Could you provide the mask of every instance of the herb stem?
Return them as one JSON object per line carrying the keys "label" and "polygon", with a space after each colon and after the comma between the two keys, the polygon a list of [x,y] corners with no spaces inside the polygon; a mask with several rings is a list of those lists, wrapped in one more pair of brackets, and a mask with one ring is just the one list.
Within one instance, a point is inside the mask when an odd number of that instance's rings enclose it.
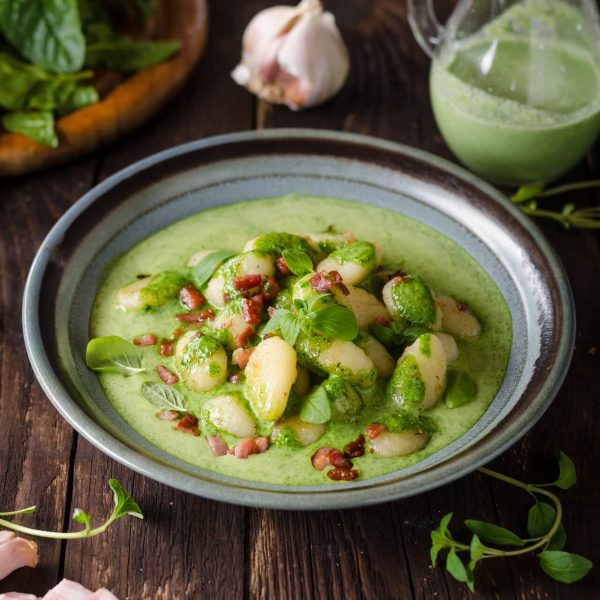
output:
{"label": "herb stem", "polygon": [[600,187],[600,179],[596,179],[594,180],[590,180],[566,184],[548,189],[537,194],[537,197],[548,197],[553,196],[572,191],[593,188]]}
{"label": "herb stem", "polygon": [[113,515],[102,525],[93,529],[86,529],[76,532],[56,532],[40,530],[35,529],[16,524],[10,521],[0,518],[0,526],[22,533],[37,537],[59,539],[73,539],[91,537],[101,534],[107,530],[110,525],[118,518]]}

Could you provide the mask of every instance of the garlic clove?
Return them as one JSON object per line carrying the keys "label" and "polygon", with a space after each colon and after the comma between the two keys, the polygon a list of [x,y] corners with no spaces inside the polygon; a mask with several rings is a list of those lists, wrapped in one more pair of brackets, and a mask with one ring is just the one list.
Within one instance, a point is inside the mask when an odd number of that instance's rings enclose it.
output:
{"label": "garlic clove", "polygon": [[331,13],[324,12],[320,0],[303,0],[297,7],[272,7],[260,12],[251,20],[244,33],[242,61],[232,72],[233,79],[259,97],[274,103],[283,103],[295,110],[320,104],[338,92],[346,80],[349,69],[348,53]]}

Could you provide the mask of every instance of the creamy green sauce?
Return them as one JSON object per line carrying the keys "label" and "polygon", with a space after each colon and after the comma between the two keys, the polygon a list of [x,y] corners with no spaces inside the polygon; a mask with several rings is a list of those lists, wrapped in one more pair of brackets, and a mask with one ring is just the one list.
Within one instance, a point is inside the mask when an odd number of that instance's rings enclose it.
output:
{"label": "creamy green sauce", "polygon": [[[383,250],[383,264],[421,276],[432,289],[468,303],[482,323],[483,333],[476,341],[458,342],[461,356],[454,366],[470,374],[477,383],[478,395],[476,401],[451,410],[442,403],[425,413],[436,421],[437,431],[423,450],[405,457],[384,458],[368,453],[353,460],[361,480],[404,468],[421,460],[449,444],[473,426],[492,401],[503,380],[511,345],[511,323],[509,311],[496,285],[477,263],[455,243],[428,227],[388,210],[336,199],[290,195],[286,197],[249,201],[206,211],[180,221],[152,235],[115,261],[98,293],[90,324],[90,337],[119,335],[127,339],[149,332],[169,338],[176,326],[173,316],[182,310],[175,302],[158,310],[138,313],[125,313],[114,308],[117,290],[135,280],[137,275],[182,268],[191,255],[203,249],[225,249],[240,250],[248,239],[269,231],[320,232],[332,224],[340,231],[351,230],[360,239],[377,241]],[[312,445],[302,449],[272,447],[265,453],[252,455],[243,461],[232,456],[214,457],[204,438],[174,431],[171,423],[156,418],[156,409],[141,395],[140,388],[145,380],[159,381],[154,368],[160,363],[172,367],[172,358],[160,357],[155,347],[144,348],[145,373],[128,377],[112,374],[99,374],[101,384],[110,402],[132,427],[159,448],[191,464],[243,479],[278,484],[303,485],[340,485],[312,467],[310,458],[316,449],[325,445],[343,448],[381,414],[382,395],[365,400],[366,408],[357,424],[330,423],[324,436]],[[189,391],[181,382],[175,385],[187,398],[192,412],[199,416],[199,408],[206,396]]]}

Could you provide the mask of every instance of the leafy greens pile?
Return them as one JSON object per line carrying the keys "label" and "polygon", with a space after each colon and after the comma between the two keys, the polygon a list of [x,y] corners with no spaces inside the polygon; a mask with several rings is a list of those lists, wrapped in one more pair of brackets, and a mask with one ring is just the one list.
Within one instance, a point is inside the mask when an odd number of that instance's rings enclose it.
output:
{"label": "leafy greens pile", "polygon": [[153,0],[114,0],[110,1],[94,0],[0,0],[0,115],[2,127],[8,131],[21,134],[51,147],[59,146],[54,124],[56,116],[62,116],[98,101],[99,95],[96,89],[87,82],[94,74],[85,68],[101,67],[126,72],[138,71],[167,59],[180,49],[179,41],[138,41],[119,33],[114,29],[109,16],[116,12],[128,18],[146,19],[153,9]]}

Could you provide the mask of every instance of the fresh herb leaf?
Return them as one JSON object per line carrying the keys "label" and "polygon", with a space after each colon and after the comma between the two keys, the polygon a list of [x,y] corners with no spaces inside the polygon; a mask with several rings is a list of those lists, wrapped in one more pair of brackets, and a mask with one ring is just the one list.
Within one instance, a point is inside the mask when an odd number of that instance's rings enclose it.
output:
{"label": "fresh herb leaf", "polygon": [[146,381],[142,385],[141,392],[144,397],[155,406],[160,409],[168,409],[181,412],[186,411],[184,396],[176,389],[171,386],[162,383]]}
{"label": "fresh herb leaf", "polygon": [[527,184],[520,187],[517,191],[510,199],[515,203],[522,203],[537,197],[544,191],[545,187],[545,183],[534,183],[532,184]]}
{"label": "fresh herb leaf", "polygon": [[465,524],[469,530],[470,530],[481,539],[487,542],[501,545],[518,546],[522,546],[526,543],[521,538],[509,530],[491,523],[469,519],[465,520]]}
{"label": "fresh herb leaf", "polygon": [[86,363],[88,368],[101,372],[117,373],[127,376],[143,372],[146,370],[142,365],[142,350],[138,347],[124,339],[118,336],[106,336],[104,337],[94,338],[88,342],[86,350]]}
{"label": "fresh herb leaf", "polygon": [[311,258],[305,253],[296,249],[287,249],[283,251],[282,255],[286,263],[289,270],[295,275],[301,277],[313,271],[313,264]]}
{"label": "fresh herb leaf", "polygon": [[573,462],[563,451],[559,451],[559,477],[552,485],[560,488],[566,490],[573,486],[577,481],[576,470]]}
{"label": "fresh herb leaf", "polygon": [[315,330],[325,336],[347,341],[355,339],[359,331],[357,320],[355,315],[352,310],[342,306],[329,306],[319,311],[314,318],[312,325]]}
{"label": "fresh herb leaf", "polygon": [[292,346],[296,343],[301,327],[301,322],[296,316],[289,312],[281,317],[280,326],[280,332],[287,343]]}
{"label": "fresh herb leaf", "polygon": [[138,41],[125,36],[115,36],[110,39],[104,40],[89,44],[86,49],[85,64],[89,67],[103,66],[107,68],[125,72],[138,71],[162,62],[177,53],[181,49],[181,44],[178,40],[152,41]]}
{"label": "fresh herb leaf", "polygon": [[132,497],[120,484],[116,479],[109,479],[109,485],[113,491],[114,499],[114,508],[111,517],[114,520],[126,515],[133,516],[140,519],[143,519],[143,515],[139,506]]}
{"label": "fresh herb leaf", "polygon": [[[143,515],[140,508],[130,494],[124,490],[118,481],[110,478],[109,484],[114,496],[114,508],[108,519],[101,526],[91,529],[91,515],[78,508],[74,510],[73,517],[75,521],[84,525],[84,529],[74,532],[57,532],[34,529],[0,518],[0,526],[5,528],[36,537],[59,539],[73,539],[91,537],[98,535],[106,531],[112,523],[123,516],[128,515],[143,519]],[[13,516],[33,512],[35,507],[25,509],[1,513],[0,516]]]}
{"label": "fresh herb leaf", "polygon": [[331,417],[331,406],[329,398],[325,389],[321,386],[316,386],[303,402],[299,413],[300,419],[306,422],[316,424],[323,424],[328,422]]}
{"label": "fresh herb leaf", "polygon": [[194,266],[191,272],[191,275],[195,285],[199,289],[205,285],[219,266],[225,261],[237,254],[235,251],[225,250],[219,250],[211,253],[205,256],[198,264]]}
{"label": "fresh herb leaf", "polygon": [[430,556],[432,565],[436,565],[439,552],[444,549],[452,546],[452,540],[448,530],[448,525],[452,517],[452,512],[444,516],[441,520],[439,527],[431,532],[431,539],[432,545],[430,551]]}
{"label": "fresh herb leaf", "polygon": [[472,537],[470,545],[470,557],[469,568],[472,570],[480,559],[484,556],[486,548],[481,542],[478,536],[475,533]]}
{"label": "fresh herb leaf", "polygon": [[451,547],[446,560],[446,570],[451,574],[453,578],[460,582],[469,583],[470,578],[467,569],[458,555],[455,549]]}
{"label": "fresh herb leaf", "polygon": [[557,581],[564,583],[573,583],[583,578],[591,569],[593,565],[591,561],[580,555],[563,551],[544,551],[539,555],[540,565],[544,572]]}
{"label": "fresh herb leaf", "polygon": [[2,117],[2,125],[6,131],[23,135],[40,143],[52,147],[57,147],[59,143],[54,127],[54,117],[51,111],[40,111],[22,112],[17,111],[5,113]]}
{"label": "fresh herb leaf", "polygon": [[546,550],[562,550],[565,545],[567,540],[567,536],[566,531],[564,527],[561,522],[555,535],[551,538],[546,547]]}
{"label": "fresh herb leaf", "polygon": [[84,524],[85,528],[84,531],[89,531],[91,528],[91,517],[89,514],[78,508],[75,508],[72,517],[74,521]]}
{"label": "fresh herb leaf", "polygon": [[26,58],[33,63],[56,73],[69,73],[79,71],[83,65],[85,50],[85,40],[83,34],[76,0],[1,0],[0,5],[0,29],[5,38]]}
{"label": "fresh herb leaf", "polygon": [[69,114],[84,107],[99,102],[99,95],[97,90],[91,86],[78,86],[62,105],[58,108],[58,112],[61,116]]}
{"label": "fresh herb leaf", "polygon": [[548,533],[553,526],[556,516],[556,511],[552,506],[544,502],[535,501],[537,502],[528,510],[527,527],[528,535],[532,538],[536,539],[541,537]]}

